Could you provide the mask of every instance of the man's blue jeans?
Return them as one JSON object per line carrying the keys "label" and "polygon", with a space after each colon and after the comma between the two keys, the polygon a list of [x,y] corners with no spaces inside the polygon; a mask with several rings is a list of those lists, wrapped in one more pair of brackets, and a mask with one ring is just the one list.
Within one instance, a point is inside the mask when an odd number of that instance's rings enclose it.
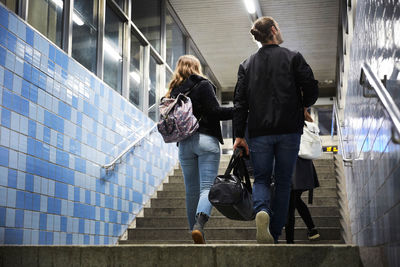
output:
{"label": "man's blue jeans", "polygon": [[192,230],[195,223],[195,216],[199,213],[205,213],[210,217],[212,206],[208,199],[209,191],[218,173],[220,158],[220,148],[218,139],[214,137],[199,133],[197,133],[192,136],[184,140],[179,143],[179,160],[183,171],[186,193],[186,206],[187,214],[190,230]]}
{"label": "man's blue jeans", "polygon": [[[299,149],[300,140],[301,134],[284,134],[280,135],[276,135],[262,136],[249,139],[249,144],[251,159],[254,170],[253,196],[254,208],[256,213],[263,210],[267,212],[271,217],[270,230],[272,236],[277,241],[283,227],[286,223],[290,197],[290,189],[293,172]],[[271,193],[270,189],[271,181],[271,176],[274,170],[275,178],[275,192],[271,201]]]}

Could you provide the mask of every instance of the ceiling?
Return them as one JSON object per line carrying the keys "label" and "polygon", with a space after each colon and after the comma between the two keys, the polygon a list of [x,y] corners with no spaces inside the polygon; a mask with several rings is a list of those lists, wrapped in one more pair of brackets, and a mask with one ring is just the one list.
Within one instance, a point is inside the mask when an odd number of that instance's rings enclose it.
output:
{"label": "ceiling", "polygon": [[[233,92],[236,81],[237,68],[241,62],[258,49],[249,32],[251,25],[243,0],[169,0],[172,6],[178,15],[221,85],[222,92]],[[335,92],[335,86],[339,1],[335,0],[258,0],[264,16],[272,16],[278,23],[281,30],[284,42],[281,46],[300,51],[312,68],[316,78],[320,83],[320,96],[333,96]]]}

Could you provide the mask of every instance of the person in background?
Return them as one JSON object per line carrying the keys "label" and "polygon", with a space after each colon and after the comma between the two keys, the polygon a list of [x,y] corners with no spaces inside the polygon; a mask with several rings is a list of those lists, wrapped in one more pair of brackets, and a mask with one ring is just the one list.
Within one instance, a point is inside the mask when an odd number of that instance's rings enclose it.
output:
{"label": "person in background", "polygon": [[184,55],[179,58],[172,78],[169,84],[169,89],[165,97],[170,97],[175,98],[181,93],[185,93],[191,90],[188,96],[192,100],[193,113],[199,122],[199,128],[195,134],[178,143],[179,153],[179,160],[183,172],[186,194],[186,208],[188,221],[194,243],[199,244],[205,244],[204,230],[204,226],[210,217],[212,206],[208,199],[209,191],[218,172],[220,157],[220,147],[219,143],[223,144],[223,141],[220,124],[220,120],[230,120],[233,116],[233,108],[220,107],[215,94],[216,90],[215,86],[207,79],[203,76],[200,61],[195,57],[191,55]]}
{"label": "person in background", "polygon": [[[321,237],[317,229],[316,229],[309,210],[307,206],[301,198],[302,193],[306,191],[310,191],[309,194],[310,194],[309,203],[312,204],[312,197],[313,189],[319,187],[319,183],[316,171],[312,160],[302,158],[298,157],[296,163],[295,169],[292,180],[292,186],[290,196],[288,216],[287,222],[285,227],[286,239],[287,244],[294,244],[295,212],[296,208],[299,214],[306,225],[308,230],[308,239],[311,241],[317,240]],[[314,122],[308,112],[304,113],[306,114],[305,120],[310,122]]]}
{"label": "person in background", "polygon": [[[312,70],[301,54],[279,46],[283,40],[278,24],[272,17],[261,17],[255,21],[250,31],[256,40],[262,43],[262,47],[239,65],[237,84],[235,88],[234,101],[235,110],[233,124],[236,137],[234,147],[244,147],[250,156],[254,170],[253,199],[256,216],[256,238],[258,243],[276,243],[287,220],[291,180],[299,149],[300,139],[303,130],[305,110],[316,102],[318,95],[318,82],[314,78]],[[275,192],[271,207],[271,194],[270,190],[272,169],[275,173]],[[245,134],[246,121],[248,121],[249,146],[244,138]]]}

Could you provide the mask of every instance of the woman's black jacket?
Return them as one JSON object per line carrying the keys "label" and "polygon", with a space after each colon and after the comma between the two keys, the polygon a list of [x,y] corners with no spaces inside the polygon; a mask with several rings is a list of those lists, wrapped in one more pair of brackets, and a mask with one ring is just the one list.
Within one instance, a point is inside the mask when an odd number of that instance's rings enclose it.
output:
{"label": "woman's black jacket", "polygon": [[180,94],[178,93],[184,93],[193,88],[189,95],[188,95],[192,102],[194,115],[199,121],[199,132],[205,134],[216,137],[222,145],[223,143],[220,122],[222,120],[229,120],[233,118],[233,107],[221,107],[218,102],[215,94],[216,88],[210,81],[203,77],[196,75],[191,75],[183,82],[172,90],[170,96],[174,98]]}

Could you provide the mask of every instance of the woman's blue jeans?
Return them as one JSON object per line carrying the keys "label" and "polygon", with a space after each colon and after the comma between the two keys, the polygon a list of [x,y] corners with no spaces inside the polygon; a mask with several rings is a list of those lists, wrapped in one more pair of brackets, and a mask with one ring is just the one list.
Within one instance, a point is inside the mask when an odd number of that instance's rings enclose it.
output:
{"label": "woman's blue jeans", "polygon": [[186,194],[186,208],[190,231],[192,230],[195,223],[195,216],[199,213],[205,213],[210,217],[212,206],[208,199],[209,191],[218,173],[220,158],[220,146],[217,138],[208,135],[197,133],[192,136],[180,142],[179,143],[179,159],[183,172]]}
{"label": "woman's blue jeans", "polygon": [[[254,207],[256,213],[263,210],[271,216],[270,229],[271,234],[276,241],[280,235],[282,228],[286,223],[290,197],[290,189],[293,172],[299,149],[300,140],[301,134],[283,134],[281,135],[276,135],[262,136],[249,139],[249,146],[254,172],[253,197]],[[270,191],[271,177],[273,171],[275,176],[275,190],[272,200]]]}

